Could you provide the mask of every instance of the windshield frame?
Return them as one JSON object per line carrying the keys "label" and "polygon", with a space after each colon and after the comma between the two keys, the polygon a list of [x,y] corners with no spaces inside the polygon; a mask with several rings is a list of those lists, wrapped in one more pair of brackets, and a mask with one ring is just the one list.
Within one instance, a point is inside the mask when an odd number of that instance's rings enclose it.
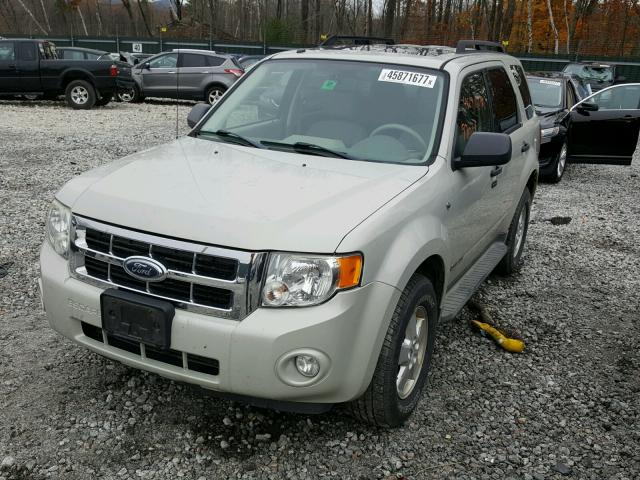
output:
{"label": "windshield frame", "polygon": [[428,157],[424,157],[422,162],[416,163],[400,163],[396,161],[381,161],[361,158],[343,159],[349,161],[357,161],[382,164],[402,165],[407,167],[426,166],[433,164],[438,156],[441,145],[445,119],[447,112],[449,96],[450,78],[449,74],[446,70],[418,65],[409,62],[375,61],[368,59],[359,60],[339,58],[332,58],[328,56],[323,58],[305,57],[298,59],[289,57],[281,58],[268,57],[255,64],[229,88],[227,92],[219,101],[215,103],[188,134],[189,137],[200,138],[199,134],[204,126],[220,107],[247,78],[265,65],[272,62],[309,61],[325,62],[323,61],[371,64],[386,67],[405,67],[425,70],[437,73],[443,79],[442,95],[438,118],[434,121],[435,135],[433,145]]}

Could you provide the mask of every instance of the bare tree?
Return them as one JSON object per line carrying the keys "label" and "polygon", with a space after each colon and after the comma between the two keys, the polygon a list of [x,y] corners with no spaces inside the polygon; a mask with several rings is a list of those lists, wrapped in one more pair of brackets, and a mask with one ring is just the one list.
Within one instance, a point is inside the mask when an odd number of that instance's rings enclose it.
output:
{"label": "bare tree", "polygon": [[302,36],[302,42],[305,43],[308,41],[309,23],[308,25],[309,19],[309,0],[300,0],[301,14]]}
{"label": "bare tree", "polygon": [[152,30],[151,30],[147,19],[147,15],[145,14],[145,10],[147,6],[147,0],[137,0],[137,3],[143,23],[147,32],[149,36],[153,36],[153,34]]}
{"label": "bare tree", "polygon": [[396,0],[386,0],[383,13],[384,17],[383,24],[384,22],[384,35],[388,37],[393,34],[393,28],[395,19],[396,9]]}
{"label": "bare tree", "polygon": [[533,15],[532,0],[527,0],[527,52],[531,54],[533,42],[533,31],[532,27],[533,21]]}
{"label": "bare tree", "polygon": [[47,29],[50,33],[51,30],[51,27],[46,9],[44,4],[44,0],[40,0],[41,7],[43,12],[43,15]]}
{"label": "bare tree", "polygon": [[548,11],[549,16],[549,20],[553,35],[554,35],[554,53],[558,55],[558,31],[555,24],[551,3],[551,0],[546,0],[546,3]]}
{"label": "bare tree", "polygon": [[17,0],[18,2],[30,17],[37,27],[41,30],[44,35],[47,35],[48,33],[37,20],[34,15],[31,11],[25,4],[23,0]]}

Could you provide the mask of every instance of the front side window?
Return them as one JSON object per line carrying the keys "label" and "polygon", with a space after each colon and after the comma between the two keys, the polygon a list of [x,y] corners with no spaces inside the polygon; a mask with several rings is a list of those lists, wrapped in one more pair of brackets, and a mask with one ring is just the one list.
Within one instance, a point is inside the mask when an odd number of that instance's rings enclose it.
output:
{"label": "front side window", "polygon": [[547,108],[560,108],[562,104],[562,82],[558,80],[530,77],[528,80],[534,104],[538,107]]}
{"label": "front side window", "polygon": [[494,128],[492,114],[489,102],[487,88],[484,77],[483,72],[476,72],[466,77],[462,83],[458,107],[455,152],[456,158],[461,156],[468,141],[472,134],[476,132],[492,132]]}
{"label": "front side window", "polygon": [[[241,82],[230,95],[222,100],[197,134],[219,141],[241,142],[230,137],[228,132],[239,135],[262,147],[306,154],[340,157],[350,159],[421,165],[432,155],[438,142],[437,132],[441,122],[443,98],[446,94],[445,78],[442,72],[418,67],[349,61],[300,59],[296,60],[271,60],[256,66]],[[215,135],[222,130],[228,134]]]}
{"label": "front side window", "polygon": [[15,60],[14,42],[2,42],[0,45],[0,61],[11,61]]}
{"label": "front side window", "polygon": [[154,59],[149,62],[149,67],[153,69],[154,68],[175,68],[177,64],[177,60],[178,56],[177,54],[168,54]]}
{"label": "front side window", "polygon": [[600,110],[633,110],[640,109],[640,85],[619,85],[599,92],[591,97],[588,102],[597,104]]}
{"label": "front side window", "polygon": [[496,124],[496,128],[498,132],[506,132],[518,124],[517,104],[516,95],[512,85],[506,72],[503,68],[490,68],[487,72],[490,88],[493,108]]}

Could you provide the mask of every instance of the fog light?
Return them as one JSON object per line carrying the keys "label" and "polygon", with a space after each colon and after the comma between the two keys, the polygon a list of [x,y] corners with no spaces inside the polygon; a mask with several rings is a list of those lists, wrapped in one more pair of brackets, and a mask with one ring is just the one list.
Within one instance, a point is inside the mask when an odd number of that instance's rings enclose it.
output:
{"label": "fog light", "polygon": [[318,360],[314,357],[310,355],[297,355],[295,361],[296,367],[299,373],[306,377],[314,377],[319,374],[320,366]]}

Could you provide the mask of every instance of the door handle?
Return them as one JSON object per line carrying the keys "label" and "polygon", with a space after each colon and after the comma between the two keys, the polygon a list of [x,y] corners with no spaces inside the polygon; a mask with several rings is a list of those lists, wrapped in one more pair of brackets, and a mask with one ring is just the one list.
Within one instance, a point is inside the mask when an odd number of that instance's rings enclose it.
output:
{"label": "door handle", "polygon": [[167,73],[171,74],[175,74],[177,72],[175,71],[168,71]]}
{"label": "door handle", "polygon": [[502,173],[503,169],[501,166],[496,166],[490,173],[490,177],[495,177]]}
{"label": "door handle", "polygon": [[526,142],[523,142],[521,149],[522,154],[523,153],[529,150],[530,146],[530,144]]}

